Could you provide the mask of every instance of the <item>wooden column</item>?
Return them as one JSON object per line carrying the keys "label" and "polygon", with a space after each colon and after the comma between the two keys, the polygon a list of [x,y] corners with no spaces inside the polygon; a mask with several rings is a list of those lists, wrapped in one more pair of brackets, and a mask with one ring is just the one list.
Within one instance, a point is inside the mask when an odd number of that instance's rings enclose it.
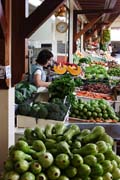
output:
{"label": "wooden column", "polygon": [[[7,54],[7,51],[9,51],[9,47],[7,45],[7,47],[5,50],[5,45],[8,43],[9,39],[9,29],[7,25],[7,19],[6,21],[5,11],[4,6],[5,8],[5,2],[0,0],[0,29],[1,29],[0,33],[1,31],[0,36],[0,63],[1,69],[0,67],[2,74],[0,73],[0,89],[8,89],[9,87],[9,82],[8,85],[6,79],[5,75],[6,76],[5,68],[8,64],[9,66],[9,61],[7,55],[9,52]],[[5,55],[5,51],[6,51],[6,55]]]}
{"label": "wooden column", "polygon": [[12,86],[13,86],[20,81],[21,81],[23,73],[25,72],[25,41],[23,28],[25,20],[25,0],[20,0],[20,2],[17,1],[19,0],[11,0],[12,2]]}
{"label": "wooden column", "polygon": [[70,17],[69,30],[69,62],[72,63],[73,63],[73,44],[72,46],[73,42],[73,1],[71,0],[70,3]]}
{"label": "wooden column", "polygon": [[[0,51],[3,50],[4,54],[0,59],[0,65],[6,69],[4,79],[0,80],[1,84],[0,85],[0,171],[4,170],[3,169],[3,163],[6,159],[8,155],[8,147],[14,144],[14,88],[11,88],[11,77],[10,79],[11,73],[11,1],[5,0],[4,3],[0,1],[0,5],[2,9],[0,12],[2,15],[2,20],[1,27],[4,37],[0,36],[2,44],[0,47]],[[2,83],[3,80],[3,85]],[[4,10],[3,8],[4,6]]]}
{"label": "wooden column", "polygon": [[73,53],[75,53],[76,49],[76,42],[75,38],[74,38],[77,33],[77,14],[74,10],[73,13],[73,20],[74,18],[73,25]]}

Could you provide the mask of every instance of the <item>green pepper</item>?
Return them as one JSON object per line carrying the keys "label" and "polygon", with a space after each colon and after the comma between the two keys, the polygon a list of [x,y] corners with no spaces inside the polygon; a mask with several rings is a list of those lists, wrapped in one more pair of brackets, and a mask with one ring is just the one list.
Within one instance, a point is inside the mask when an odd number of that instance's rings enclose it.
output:
{"label": "green pepper", "polygon": [[55,166],[50,166],[47,171],[47,173],[48,179],[53,180],[55,180],[59,178],[61,173],[59,168]]}
{"label": "green pepper", "polygon": [[98,153],[95,155],[97,159],[98,164],[99,163],[100,163],[104,161],[105,159],[105,158],[104,154],[100,153]]}
{"label": "green pepper", "polygon": [[42,129],[39,127],[35,127],[34,131],[38,139],[44,141],[46,140],[45,134],[44,134]]}
{"label": "green pepper", "polygon": [[19,180],[20,178],[20,177],[19,173],[18,173],[14,171],[9,171],[4,175],[3,179],[6,180],[12,179]]}
{"label": "green pepper", "polygon": [[56,148],[56,140],[52,139],[46,139],[45,144],[45,145],[47,149],[50,149],[53,148],[51,149]]}
{"label": "green pepper", "polygon": [[41,180],[39,179],[46,180],[47,180],[47,176],[43,173],[42,172],[40,173],[36,176],[36,180]]}
{"label": "green pepper", "polygon": [[[102,136],[105,132],[105,131],[104,127],[100,126],[97,126],[93,128],[90,134],[86,135],[82,140],[83,143],[85,144],[96,141],[97,139],[98,141],[98,138]],[[102,140],[102,139],[101,138],[101,140]]]}
{"label": "green pepper", "polygon": [[62,135],[64,133],[67,128],[67,126],[66,126],[62,123],[56,123],[54,126],[55,134],[58,135]]}
{"label": "green pepper", "polygon": [[79,167],[82,163],[83,165],[83,160],[82,156],[81,156],[78,154],[73,154],[73,156],[71,160],[71,164],[75,167]]}
{"label": "green pepper", "polygon": [[68,167],[70,163],[70,160],[68,155],[66,154],[62,154],[64,153],[57,155],[55,159],[55,163],[60,169],[64,169]]}
{"label": "green pepper", "polygon": [[64,175],[60,175],[58,179],[56,180],[69,180],[69,178],[68,177]]}
{"label": "green pepper", "polygon": [[120,177],[120,169],[119,168],[115,168],[113,172],[112,173],[113,179],[119,179]]}
{"label": "green pepper", "polygon": [[19,160],[15,163],[14,168],[15,166],[15,171],[19,173],[19,174],[22,173],[26,172],[29,168],[29,162],[25,160],[21,159],[22,160]]}
{"label": "green pepper", "polygon": [[90,155],[96,155],[98,153],[98,149],[96,144],[90,143],[86,144],[85,146],[81,147],[82,148],[78,150],[78,154],[83,155],[84,156],[92,154]]}
{"label": "green pepper", "polygon": [[103,174],[103,168],[101,164],[97,163],[95,165],[91,167],[91,177],[98,176],[102,176]]}
{"label": "green pepper", "polygon": [[26,172],[22,174],[20,179],[23,180],[35,180],[35,175],[33,173],[29,172]]}
{"label": "green pepper", "polygon": [[90,166],[95,166],[97,163],[97,158],[93,155],[88,155],[84,157],[84,163]]}
{"label": "green pepper", "polygon": [[64,170],[65,174],[68,178],[72,178],[76,176],[77,172],[77,168],[73,167],[74,166],[70,166],[68,167]]}
{"label": "green pepper", "polygon": [[114,145],[114,141],[113,138],[106,133],[103,133],[99,138],[99,140],[105,141],[105,142],[110,144],[112,147]]}
{"label": "green pepper", "polygon": [[104,174],[108,172],[112,172],[113,166],[110,160],[105,160],[100,164],[102,165]]}
{"label": "green pepper", "polygon": [[31,155],[35,153],[35,151],[31,149],[31,148],[26,141],[20,140],[18,140],[15,145],[16,149],[23,151],[24,153],[31,154]]}
{"label": "green pepper", "polygon": [[103,175],[103,180],[109,180],[113,179],[112,176],[113,175],[109,172],[107,172],[107,173]]}
{"label": "green pepper", "polygon": [[108,150],[108,146],[107,146],[106,142],[102,141],[97,141],[96,143],[98,150],[99,153],[104,153]]}
{"label": "green pepper", "polygon": [[46,152],[46,148],[44,143],[42,143],[44,142],[40,140],[36,140],[34,141],[33,142],[32,147],[35,151],[42,152]]}
{"label": "green pepper", "polygon": [[39,162],[43,168],[47,168],[51,166],[54,160],[53,155],[51,153],[47,152],[41,152],[38,159]]}
{"label": "green pepper", "polygon": [[87,165],[85,164],[81,164],[78,168],[78,175],[80,178],[84,178],[89,176],[91,172],[91,168]]}
{"label": "green pepper", "polygon": [[45,128],[45,134],[47,138],[49,138],[53,139],[53,133],[52,133],[54,125],[52,124],[47,124]]}
{"label": "green pepper", "polygon": [[42,169],[42,167],[38,161],[32,161],[30,165],[30,171],[34,174],[36,175],[40,173]]}
{"label": "green pepper", "polygon": [[7,171],[12,171],[14,168],[14,162],[12,161],[13,160],[8,158],[4,163],[4,169]]}
{"label": "green pepper", "polygon": [[67,141],[71,140],[73,137],[73,136],[77,135],[80,131],[80,130],[79,126],[78,126],[74,124],[75,125],[72,125],[67,129],[63,135],[63,139]]}

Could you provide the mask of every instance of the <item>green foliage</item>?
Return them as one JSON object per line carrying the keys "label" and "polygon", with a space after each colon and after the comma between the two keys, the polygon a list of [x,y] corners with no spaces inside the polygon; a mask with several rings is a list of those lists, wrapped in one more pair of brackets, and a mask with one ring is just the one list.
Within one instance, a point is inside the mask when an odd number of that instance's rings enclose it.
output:
{"label": "green foliage", "polygon": [[75,87],[79,87],[83,85],[84,84],[82,79],[80,77],[76,77],[75,79],[74,77]]}
{"label": "green foliage", "polygon": [[106,69],[102,66],[100,65],[91,65],[93,66],[86,67],[85,72],[85,74],[86,78],[91,79],[91,78],[100,79],[108,78],[109,76]]}
{"label": "green foliage", "polygon": [[18,104],[22,103],[26,100],[31,97],[32,93],[36,92],[37,90],[37,88],[33,85],[26,81],[23,81],[19,83],[15,86],[15,100],[16,104]]}
{"label": "green foliage", "polygon": [[26,103],[21,103],[23,104],[19,104],[18,109],[19,113],[22,115],[29,115],[29,114],[31,110],[31,106],[30,105]]}
{"label": "green foliage", "polygon": [[111,76],[116,76],[120,77],[120,67],[112,67],[114,68],[110,68],[108,71],[108,74]]}
{"label": "green foliage", "polygon": [[39,103],[36,103],[32,104],[30,115],[37,118],[46,118],[48,114],[48,111],[45,105],[41,103],[37,102]]}
{"label": "green foliage", "polygon": [[108,29],[104,29],[103,32],[103,36],[102,34],[103,37],[102,38],[103,42],[110,42],[110,37],[111,39],[110,34],[110,30]]}
{"label": "green foliage", "polygon": [[63,99],[70,94],[74,92],[75,88],[75,84],[74,79],[68,74],[66,74],[60,77],[61,78],[56,78],[50,85],[48,89],[49,93],[50,93],[51,97],[55,97]]}
{"label": "green foliage", "polygon": [[78,54],[73,54],[73,63],[78,64],[80,60],[80,56],[76,55]]}
{"label": "green foliage", "polygon": [[25,99],[22,93],[17,90],[15,90],[15,102],[16,104],[20,104],[24,102]]}
{"label": "green foliage", "polygon": [[80,58],[79,61],[78,65],[82,65],[80,64],[83,63],[89,64],[91,61],[92,60],[88,57],[83,57],[85,58]]}

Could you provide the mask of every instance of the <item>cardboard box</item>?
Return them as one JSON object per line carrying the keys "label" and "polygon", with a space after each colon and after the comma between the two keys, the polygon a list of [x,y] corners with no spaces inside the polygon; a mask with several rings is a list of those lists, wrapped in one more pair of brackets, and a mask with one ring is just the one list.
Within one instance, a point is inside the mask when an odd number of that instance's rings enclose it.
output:
{"label": "cardboard box", "polygon": [[16,118],[16,126],[19,128],[34,128],[37,124],[36,119],[32,117],[20,115],[17,115]]}

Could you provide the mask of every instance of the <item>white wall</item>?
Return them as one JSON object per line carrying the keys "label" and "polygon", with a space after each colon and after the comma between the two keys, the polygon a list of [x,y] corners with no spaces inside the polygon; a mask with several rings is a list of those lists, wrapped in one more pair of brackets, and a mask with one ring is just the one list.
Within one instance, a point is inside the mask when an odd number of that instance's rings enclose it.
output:
{"label": "white wall", "polygon": [[33,44],[36,42],[40,43],[38,44],[45,43],[52,43],[53,37],[52,39],[53,27],[53,22],[51,18],[45,22],[29,39],[32,43],[33,41]]}
{"label": "white wall", "polygon": [[111,23],[111,28],[116,27],[120,27],[120,14],[112,24]]}
{"label": "white wall", "polygon": [[41,48],[41,44],[47,43],[51,43],[52,45],[52,50],[56,59],[57,55],[57,40],[59,41],[63,41],[64,44],[67,40],[68,42],[68,36],[67,32],[63,33],[60,33],[56,31],[56,24],[60,21],[62,20],[56,19],[53,16],[47,20],[29,39],[29,45],[31,45],[35,47],[36,48]]}

